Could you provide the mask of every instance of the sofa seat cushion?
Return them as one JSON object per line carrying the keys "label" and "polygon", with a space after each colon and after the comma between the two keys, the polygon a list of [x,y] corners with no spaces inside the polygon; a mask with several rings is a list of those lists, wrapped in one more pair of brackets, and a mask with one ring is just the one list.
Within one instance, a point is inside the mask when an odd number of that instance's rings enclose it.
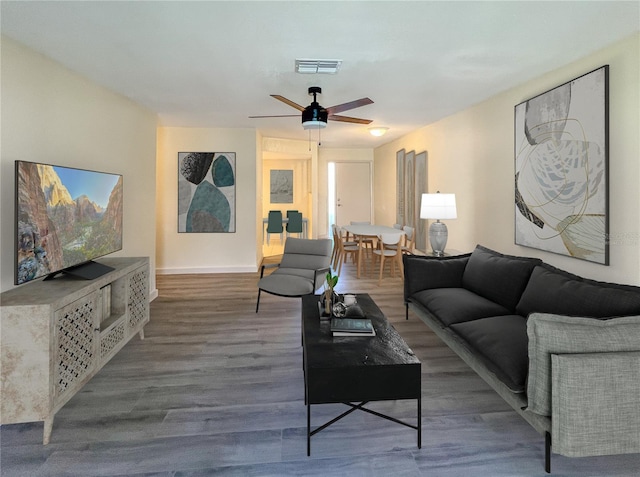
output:
{"label": "sofa seat cushion", "polygon": [[478,245],[469,258],[464,271],[462,282],[464,287],[509,309],[509,314],[514,312],[534,268],[541,260],[533,258],[511,256],[498,253],[485,247]]}
{"label": "sofa seat cushion", "polygon": [[469,322],[452,324],[450,328],[458,334],[477,354],[491,371],[514,393],[525,393],[528,368],[528,340],[526,319],[519,315],[507,315],[480,319]]}
{"label": "sofa seat cushion", "polygon": [[418,292],[411,296],[410,300],[420,305],[445,326],[443,327],[448,327],[454,323],[458,323],[499,315],[509,314],[509,310],[504,307],[463,288],[438,288]]}
{"label": "sofa seat cushion", "polygon": [[586,279],[561,270],[547,264],[536,266],[516,308],[517,313],[526,316],[534,312],[549,313],[563,315],[599,318],[605,318],[640,314],[640,288],[632,286],[615,284]]}

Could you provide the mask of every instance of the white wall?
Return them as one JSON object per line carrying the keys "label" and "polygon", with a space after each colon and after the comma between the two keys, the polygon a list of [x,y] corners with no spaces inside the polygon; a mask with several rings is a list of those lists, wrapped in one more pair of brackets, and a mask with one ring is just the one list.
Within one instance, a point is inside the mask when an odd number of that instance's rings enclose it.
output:
{"label": "white wall", "polygon": [[[470,252],[477,242],[504,253],[540,257],[548,263],[584,276],[607,281],[640,284],[640,149],[639,145],[640,119],[640,34],[630,38],[564,67],[412,133],[375,150],[374,186],[376,191],[375,214],[377,223],[391,224],[395,219],[395,210],[383,206],[395,202],[395,152],[400,149],[428,152],[428,191],[456,192],[458,219],[447,221],[449,232],[448,248]],[[514,107],[523,101],[606,64],[610,64],[610,156],[609,160],[610,234],[610,267],[519,246],[514,243]]]}
{"label": "white wall", "polygon": [[[256,194],[262,189],[262,170],[257,169],[259,137],[254,129],[193,128],[159,127],[158,131],[157,156],[157,273],[197,273],[252,272],[257,270],[258,256],[256,252],[259,243],[257,239],[259,232]],[[178,233],[177,214],[178,152],[236,152],[236,233]]]}
{"label": "white wall", "polygon": [[2,291],[13,288],[14,262],[14,160],[23,160],[123,174],[124,193],[123,250],[112,256],[149,256],[151,268],[151,290],[155,292],[155,179],[156,115],[125,98],[109,91],[74,73],[55,62],[3,36],[1,42],[2,63],[1,68],[1,143],[0,170],[1,192],[0,274]]}

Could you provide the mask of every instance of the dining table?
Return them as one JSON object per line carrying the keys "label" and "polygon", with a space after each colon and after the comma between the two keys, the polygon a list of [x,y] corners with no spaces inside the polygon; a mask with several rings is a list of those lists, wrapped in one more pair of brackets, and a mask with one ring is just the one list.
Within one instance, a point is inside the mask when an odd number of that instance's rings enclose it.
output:
{"label": "dining table", "polygon": [[340,227],[350,234],[357,238],[359,246],[357,268],[357,279],[361,276],[362,253],[363,248],[362,245],[363,240],[369,238],[376,238],[382,234],[398,234],[405,235],[404,231],[391,226],[368,224],[353,224]]}

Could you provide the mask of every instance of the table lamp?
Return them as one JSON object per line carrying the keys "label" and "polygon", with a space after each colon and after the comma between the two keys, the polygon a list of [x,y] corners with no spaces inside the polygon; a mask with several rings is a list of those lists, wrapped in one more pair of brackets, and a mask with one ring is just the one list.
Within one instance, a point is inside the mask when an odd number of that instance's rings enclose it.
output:
{"label": "table lamp", "polygon": [[434,194],[422,194],[421,200],[420,219],[437,219],[429,226],[429,238],[431,247],[435,256],[444,256],[444,252],[448,237],[448,233],[446,225],[439,220],[442,219],[453,219],[457,218],[457,214],[455,198],[455,194],[442,194],[438,192]]}

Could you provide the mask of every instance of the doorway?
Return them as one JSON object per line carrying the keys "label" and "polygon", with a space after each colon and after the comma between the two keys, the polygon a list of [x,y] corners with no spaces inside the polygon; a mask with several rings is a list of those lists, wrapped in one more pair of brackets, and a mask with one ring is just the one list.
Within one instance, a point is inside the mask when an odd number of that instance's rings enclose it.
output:
{"label": "doorway", "polygon": [[328,177],[329,189],[328,194],[329,204],[329,227],[333,224],[344,225],[354,222],[372,222],[372,191],[371,164],[367,162],[331,162],[329,166]]}
{"label": "doorway", "polygon": [[[301,212],[306,223],[306,227],[309,231],[312,208],[311,185],[311,158],[293,157],[263,159],[263,183],[262,214],[263,220],[267,218],[270,210],[279,210],[286,219],[287,211],[292,210]],[[267,243],[265,232],[266,224],[263,224],[263,257],[282,255],[286,238],[286,225],[283,224],[284,229],[281,240],[280,234],[271,234]]]}

